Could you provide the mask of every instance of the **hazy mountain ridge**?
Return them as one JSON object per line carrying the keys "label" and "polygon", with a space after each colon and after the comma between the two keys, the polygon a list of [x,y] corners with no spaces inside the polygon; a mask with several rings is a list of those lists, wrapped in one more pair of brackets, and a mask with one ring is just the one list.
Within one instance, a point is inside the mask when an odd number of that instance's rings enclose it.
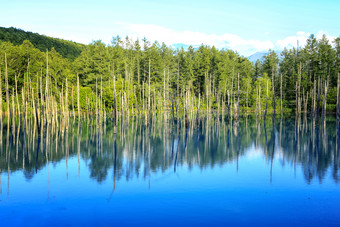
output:
{"label": "hazy mountain ridge", "polygon": [[[257,52],[247,57],[249,61],[252,61],[250,62],[254,63],[258,60],[262,61],[264,56],[270,53],[269,51],[265,52]],[[279,59],[281,59],[282,58],[281,53],[281,51],[275,51],[276,55],[277,54]]]}

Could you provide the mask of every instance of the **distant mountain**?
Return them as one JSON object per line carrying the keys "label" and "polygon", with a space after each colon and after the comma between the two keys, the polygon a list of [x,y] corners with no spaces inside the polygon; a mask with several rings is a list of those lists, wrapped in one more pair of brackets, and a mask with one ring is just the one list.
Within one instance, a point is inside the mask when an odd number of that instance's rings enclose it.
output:
{"label": "distant mountain", "polygon": [[[257,52],[249,56],[248,55],[248,60],[252,62],[253,63],[254,63],[258,60],[262,61],[264,56],[268,54],[269,54],[269,50],[268,52]],[[280,59],[282,58],[281,53],[281,51],[275,51],[275,52],[278,56],[279,60]]]}
{"label": "distant mountain", "polygon": [[190,45],[189,45],[181,43],[177,43],[170,45],[176,49],[181,49],[183,47],[184,50],[189,50],[187,49],[191,46],[195,49],[193,50],[196,50],[200,47],[196,45]]}
{"label": "distant mountain", "polygon": [[24,39],[30,41],[35,47],[41,51],[45,52],[46,50],[50,50],[52,47],[64,57],[73,60],[78,57],[83,50],[84,50],[86,45],[74,42],[61,39],[55,38],[50,37],[36,33],[29,32],[19,29],[11,27],[10,28],[0,27],[0,42],[5,41],[10,42],[15,45],[19,45],[23,43]]}
{"label": "distant mountain", "polygon": [[248,57],[248,60],[252,62],[253,63],[254,63],[258,60],[259,60],[261,61],[263,57],[264,56],[270,52],[257,52],[253,54]]}

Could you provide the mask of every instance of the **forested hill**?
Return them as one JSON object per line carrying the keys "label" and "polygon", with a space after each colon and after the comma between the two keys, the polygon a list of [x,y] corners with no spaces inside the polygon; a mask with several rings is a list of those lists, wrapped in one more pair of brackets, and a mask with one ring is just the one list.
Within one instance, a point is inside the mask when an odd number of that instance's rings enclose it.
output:
{"label": "forested hill", "polygon": [[46,50],[50,50],[53,48],[58,52],[65,58],[73,60],[79,56],[81,52],[85,49],[85,45],[65,40],[46,36],[35,33],[24,31],[23,30],[11,27],[9,28],[0,27],[0,42],[3,41],[11,42],[15,45],[21,45],[24,40],[29,40],[35,47],[41,51],[45,52]]}
{"label": "forested hill", "polygon": [[[127,38],[114,37],[109,45],[99,41],[93,41],[87,46],[30,33],[39,41],[29,38],[19,45],[19,40],[27,37],[16,37],[26,32],[11,28],[12,32],[6,32],[11,42],[0,42],[0,69],[2,89],[2,96],[9,104],[9,97],[21,104],[21,93],[25,94],[24,100],[32,100],[32,95],[39,97],[46,95],[45,89],[51,92],[59,107],[67,103],[73,109],[77,93],[72,86],[79,83],[79,110],[88,110],[90,104],[92,113],[100,100],[104,104],[99,108],[110,110],[115,107],[121,111],[125,108],[133,113],[169,112],[172,105],[171,100],[175,99],[182,111],[190,103],[192,111],[200,102],[200,109],[210,113],[218,111],[231,113],[239,110],[263,114],[275,109],[283,112],[320,114],[322,109],[322,113],[335,111],[338,98],[337,88],[340,83],[340,37],[331,42],[325,35],[318,39],[313,34],[308,38],[304,47],[285,49],[278,55],[273,49],[263,56],[263,60],[253,63],[233,50],[221,49],[204,45],[195,48],[191,46],[176,49],[156,41],[152,43],[146,39],[140,41]],[[79,56],[72,61],[63,57],[63,53],[71,53],[71,48],[78,50]],[[73,97],[68,96],[69,100],[62,98],[72,91]],[[3,109],[10,109],[3,104]],[[46,45],[42,47],[39,43]]]}

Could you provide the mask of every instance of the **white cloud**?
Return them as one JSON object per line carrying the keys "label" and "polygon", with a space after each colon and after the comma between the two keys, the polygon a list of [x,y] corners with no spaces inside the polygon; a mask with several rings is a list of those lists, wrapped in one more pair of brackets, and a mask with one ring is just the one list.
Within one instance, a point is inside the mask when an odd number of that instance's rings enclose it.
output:
{"label": "white cloud", "polygon": [[[222,35],[208,34],[200,32],[188,31],[177,31],[161,26],[149,24],[135,24],[119,23],[130,37],[135,39],[145,37],[152,42],[157,41],[161,43],[163,42],[169,45],[178,44],[182,44],[196,46],[203,44],[214,46],[217,48],[226,48],[238,51],[241,55],[248,56],[256,52],[264,52],[270,49],[281,51],[285,48],[291,48],[296,47],[298,43],[301,48],[305,45],[310,33],[302,31],[298,31],[295,35],[289,36],[275,42],[268,40],[263,40],[245,39],[235,34],[226,33]],[[321,38],[324,33],[331,42],[337,37],[328,35],[326,32],[320,31],[316,35],[317,39]]]}
{"label": "white cloud", "polygon": [[310,33],[302,32],[304,31],[300,31],[296,33],[296,35],[287,37],[282,40],[278,40],[276,43],[275,48],[279,50],[281,50],[285,48],[290,48],[297,47],[298,44],[300,46],[298,47],[303,47],[306,43],[306,41],[310,35]]}
{"label": "white cloud", "polygon": [[165,43],[169,45],[181,43],[182,44],[190,45],[195,46],[203,44],[214,46],[217,48],[227,48],[238,51],[241,54],[246,56],[253,53],[257,51],[266,51],[269,49],[274,48],[274,44],[268,40],[264,41],[256,40],[248,40],[244,39],[237,35],[228,33],[221,35],[212,34],[208,34],[200,32],[186,31],[177,31],[160,26],[147,24],[120,24],[126,27],[125,28],[130,37],[135,38],[140,38],[145,37],[152,42],[156,41]]}
{"label": "white cloud", "polygon": [[334,40],[338,37],[330,35],[328,33],[323,31],[319,31],[316,35],[317,40],[318,39],[321,39],[324,34],[325,34],[330,43],[333,45]]}

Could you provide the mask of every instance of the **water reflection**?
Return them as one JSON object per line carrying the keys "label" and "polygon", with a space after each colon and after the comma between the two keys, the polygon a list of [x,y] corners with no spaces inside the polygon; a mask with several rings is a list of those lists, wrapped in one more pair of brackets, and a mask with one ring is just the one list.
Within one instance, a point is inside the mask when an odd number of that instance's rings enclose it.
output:
{"label": "water reflection", "polygon": [[6,172],[8,178],[7,187],[10,183],[10,172],[22,171],[26,180],[30,180],[42,169],[46,166],[49,182],[49,163],[65,163],[66,169],[66,179],[68,179],[69,159],[76,156],[78,160],[78,177],[81,177],[81,163],[83,160],[90,171],[90,177],[100,183],[107,179],[109,174],[113,174],[114,183],[113,192],[116,187],[116,182],[125,177],[127,181],[133,178],[141,178],[148,182],[151,188],[151,173],[171,170],[175,172],[179,166],[186,166],[190,169],[196,166],[202,169],[231,162],[236,162],[235,174],[243,167],[239,165],[239,158],[250,152],[260,152],[270,166],[269,175],[272,182],[274,159],[279,159],[282,166],[290,165],[294,168],[301,168],[307,183],[317,178],[321,184],[329,170],[333,180],[339,183],[339,132],[336,128],[335,117],[328,117],[326,122],[319,129],[312,118],[295,119],[291,118],[279,119],[259,119],[254,116],[246,116],[237,121],[229,122],[212,119],[205,119],[191,124],[187,127],[178,127],[161,119],[154,119],[146,125],[141,118],[129,119],[129,122],[119,122],[116,134],[112,121],[100,122],[96,119],[86,119],[79,121],[71,118],[66,120],[60,119],[59,123],[43,121],[38,128],[34,118],[18,119],[14,122],[9,122],[3,118],[0,134],[0,193],[2,193],[1,176],[4,177]]}

